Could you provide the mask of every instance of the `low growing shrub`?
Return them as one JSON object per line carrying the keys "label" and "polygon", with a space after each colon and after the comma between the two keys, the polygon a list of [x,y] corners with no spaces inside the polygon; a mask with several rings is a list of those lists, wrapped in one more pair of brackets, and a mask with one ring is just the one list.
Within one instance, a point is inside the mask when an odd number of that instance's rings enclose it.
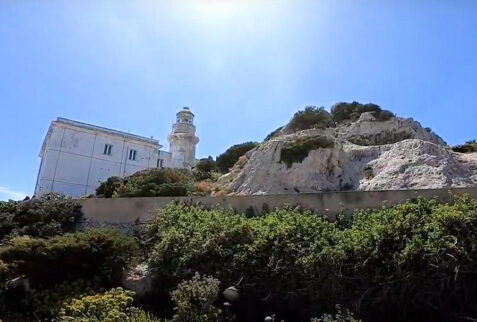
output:
{"label": "low growing shrub", "polygon": [[35,238],[25,236],[13,238],[7,245],[0,248],[0,257],[14,276],[25,276],[29,278],[33,285],[49,285],[63,281],[98,276],[106,283],[111,283],[118,281],[126,266],[131,263],[138,251],[135,240],[124,236],[117,231],[106,229],[92,229],[83,232],[73,233],[53,237],[49,239]]}
{"label": "low growing shrub", "polygon": [[30,303],[35,313],[40,316],[48,318],[56,317],[59,313],[62,307],[72,299],[75,298],[95,294],[100,289],[100,280],[94,277],[87,279],[81,279],[73,281],[65,281],[46,288],[31,289],[26,301]]}
{"label": "low growing shrub", "polygon": [[286,127],[291,130],[297,131],[314,128],[324,128],[328,127],[333,126],[333,121],[330,113],[325,110],[323,106],[319,108],[315,106],[306,106],[304,110],[296,112]]}
{"label": "low growing shrub", "polygon": [[472,141],[467,141],[465,144],[452,147],[452,150],[456,152],[463,153],[477,153],[477,141],[475,140],[470,140]]}
{"label": "low growing shrub", "polygon": [[217,302],[220,282],[218,280],[211,277],[203,276],[202,278],[198,273],[190,280],[184,281],[179,284],[176,290],[170,293],[175,305],[175,314],[172,321],[183,322],[213,322],[221,320],[221,310],[214,306],[214,303]]}
{"label": "low growing shrub", "polygon": [[123,179],[114,178],[110,178],[105,182],[101,184],[95,193],[99,197],[143,197],[166,196],[184,196],[188,195],[193,187],[193,178],[190,170],[182,169],[147,169],[149,170],[140,171]]}
{"label": "low growing shrub", "polygon": [[337,302],[353,310],[366,321],[454,321],[463,316],[473,318],[477,316],[477,310],[474,304],[477,298],[477,203],[467,198],[457,198],[450,204],[441,204],[434,200],[419,199],[388,208],[357,212],[352,218],[331,223],[310,212],[286,209],[275,210],[261,216],[248,218],[244,215],[221,209],[208,210],[180,205],[168,205],[151,223],[154,244],[149,263],[157,282],[166,290],[175,287],[180,281],[191,278],[195,272],[216,277],[226,286],[239,284],[240,300],[233,305],[240,320],[258,320],[271,313],[276,313],[279,319],[292,320],[304,320],[329,312]]}
{"label": "low growing shrub", "polygon": [[291,167],[293,163],[298,162],[302,162],[308,155],[310,151],[315,150],[322,148],[331,148],[335,145],[332,139],[325,136],[314,136],[316,137],[311,137],[300,139],[294,142],[283,147],[281,151],[281,157],[280,162],[285,162],[287,165],[287,167]]}
{"label": "low growing shrub", "polygon": [[234,165],[242,155],[246,154],[249,151],[255,148],[259,144],[256,142],[245,142],[247,143],[238,144],[233,146],[226,150],[223,154],[219,155],[216,159],[216,165],[219,170],[223,173],[227,173]]}
{"label": "low growing shrub", "polygon": [[268,141],[278,135],[280,132],[284,127],[282,126],[280,127],[268,134],[264,140],[264,141]]}
{"label": "low growing shrub", "polygon": [[16,201],[0,202],[0,241],[8,236],[25,235],[36,237],[45,237],[52,236],[74,231],[76,225],[81,217],[81,205],[76,201],[70,199],[56,200],[33,199],[20,202]]}
{"label": "low growing shrub", "polygon": [[73,299],[61,309],[60,318],[64,321],[76,321],[76,318],[81,318],[85,317],[113,321],[121,321],[120,319],[122,315],[126,315],[127,310],[132,307],[132,304],[134,300],[134,292],[121,289],[123,288],[116,288],[105,292],[93,295],[81,297],[77,299]]}
{"label": "low growing shrub", "polygon": [[357,120],[360,116],[362,114],[366,112],[373,112],[373,116],[377,119],[383,121],[391,119],[394,115],[393,113],[387,110],[381,109],[378,105],[370,103],[368,104],[362,104],[358,102],[353,101],[352,103],[343,102],[339,103],[333,105],[331,109],[331,114],[334,121],[338,123],[347,120]]}
{"label": "low growing shrub", "polygon": [[82,322],[159,322],[159,320],[150,314],[140,309],[133,306],[134,298],[134,292],[120,288],[116,288],[105,292],[73,299],[62,308],[58,318],[59,322],[77,321]]}

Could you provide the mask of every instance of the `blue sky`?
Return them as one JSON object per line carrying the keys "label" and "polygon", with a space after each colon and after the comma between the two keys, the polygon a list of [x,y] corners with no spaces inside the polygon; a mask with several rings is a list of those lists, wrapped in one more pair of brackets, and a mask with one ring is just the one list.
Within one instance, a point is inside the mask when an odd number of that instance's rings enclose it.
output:
{"label": "blue sky", "polygon": [[402,116],[412,117],[434,130],[450,144],[457,144],[477,137],[477,0],[429,0],[369,1],[340,0],[254,0],[153,0],[149,1],[93,0],[28,0],[1,0],[0,5],[0,146],[0,199],[19,198],[33,191],[39,164],[38,152],[50,122],[59,116],[157,138],[165,145],[176,111],[183,106],[190,106],[195,115],[200,139],[198,157],[215,156],[234,144],[251,140],[260,141],[271,131],[287,122],[294,112],[306,105],[330,106],[338,101],[374,102]]}

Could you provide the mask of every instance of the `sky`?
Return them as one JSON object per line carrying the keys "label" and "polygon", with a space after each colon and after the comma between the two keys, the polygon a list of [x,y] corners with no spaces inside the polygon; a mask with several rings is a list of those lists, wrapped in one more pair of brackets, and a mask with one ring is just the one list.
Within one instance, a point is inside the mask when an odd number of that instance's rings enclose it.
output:
{"label": "sky", "polygon": [[59,116],[158,139],[168,149],[167,137],[178,110],[188,105],[196,116],[197,132],[201,140],[197,148],[197,157],[216,156],[234,144],[250,141],[261,141],[268,133],[287,122],[295,112],[309,105],[329,107],[334,103],[342,101],[373,102],[403,117],[412,117],[426,127],[430,127],[450,144],[458,144],[477,137],[477,1],[473,0],[361,0],[168,0],[135,1],[109,0],[0,0],[0,199],[18,199],[33,193],[40,160],[38,154],[50,122]]}

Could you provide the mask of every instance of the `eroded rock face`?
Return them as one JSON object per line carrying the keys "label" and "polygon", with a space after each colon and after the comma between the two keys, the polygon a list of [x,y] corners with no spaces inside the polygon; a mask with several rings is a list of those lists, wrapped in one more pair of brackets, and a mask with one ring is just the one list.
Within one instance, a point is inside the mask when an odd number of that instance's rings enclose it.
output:
{"label": "eroded rock face", "polygon": [[[326,191],[367,190],[386,190],[455,187],[477,185],[477,153],[475,158],[452,152],[443,140],[431,131],[423,128],[419,123],[411,119],[395,118],[385,121],[378,121],[369,113],[363,113],[358,121],[339,125],[334,128],[306,130],[291,134],[278,136],[264,142],[241,158],[229,173],[220,178],[218,184],[221,190],[229,194],[261,194],[300,193]],[[304,139],[327,135],[334,143],[332,147],[311,149],[303,160],[289,164],[282,160],[282,148],[292,146]]]}

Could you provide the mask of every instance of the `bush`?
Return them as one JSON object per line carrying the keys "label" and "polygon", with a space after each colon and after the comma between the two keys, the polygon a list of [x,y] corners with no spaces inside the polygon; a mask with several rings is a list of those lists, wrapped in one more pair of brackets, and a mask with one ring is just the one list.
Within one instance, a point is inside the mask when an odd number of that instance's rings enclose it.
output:
{"label": "bush", "polygon": [[463,153],[476,153],[477,151],[477,141],[475,140],[470,140],[472,141],[467,141],[465,144],[452,147],[452,150],[456,152]]}
{"label": "bush", "polygon": [[178,285],[177,289],[170,294],[175,304],[175,314],[172,321],[183,322],[213,322],[221,319],[221,310],[212,305],[218,300],[219,287],[220,283],[218,280],[211,277],[201,277],[198,273],[190,280],[184,281]]}
{"label": "bush", "polygon": [[27,300],[33,306],[34,312],[40,316],[49,318],[57,316],[64,304],[73,298],[96,294],[94,293],[99,289],[100,281],[94,278],[89,278],[87,281],[82,279],[73,281],[65,281],[54,285],[47,288],[31,289]]}
{"label": "bush", "polygon": [[317,136],[315,137],[302,138],[296,141],[283,147],[281,151],[281,155],[280,162],[285,162],[287,165],[287,167],[291,167],[294,162],[302,162],[308,155],[310,151],[315,150],[322,148],[333,148],[334,144],[333,140],[325,136]]}
{"label": "bush", "polygon": [[262,216],[251,218],[225,210],[208,210],[180,205],[171,205],[162,210],[150,225],[155,235],[155,245],[149,261],[157,282],[166,288],[192,276],[193,272],[217,277],[225,286],[240,283],[241,299],[234,306],[241,320],[257,320],[273,311],[282,320],[305,320],[329,311],[337,302],[353,309],[366,320],[410,321],[431,320],[455,320],[456,316],[476,316],[477,282],[475,275],[477,266],[477,202],[464,198],[457,198],[452,204],[440,204],[435,200],[420,199],[389,208],[357,212],[352,219],[331,223],[308,212],[285,209],[276,210]]}
{"label": "bush", "polygon": [[76,321],[79,319],[106,321],[124,321],[127,315],[128,309],[130,309],[134,300],[134,292],[116,288],[103,293],[81,297],[77,299],[73,299],[61,309],[60,318],[61,321]]}
{"label": "bush", "polygon": [[191,191],[193,178],[190,170],[182,169],[150,169],[137,172],[132,175],[120,180],[118,183],[117,178],[111,178],[101,185],[96,192],[98,197],[143,197],[166,196],[187,196]]}
{"label": "bush", "polygon": [[120,288],[116,288],[105,292],[93,295],[76,298],[71,300],[63,306],[57,320],[60,322],[123,322],[159,322],[159,320],[150,314],[132,305],[134,301],[134,292]]}
{"label": "bush", "polygon": [[134,239],[123,236],[117,231],[105,229],[92,229],[83,232],[66,234],[48,239],[34,238],[26,236],[13,238],[8,244],[0,249],[0,259],[4,261],[13,276],[20,276],[24,275],[29,278],[33,285],[51,285],[62,281],[99,276],[106,284],[117,282],[126,267],[137,254],[137,246]]}
{"label": "bush", "polygon": [[334,314],[325,314],[323,315],[319,318],[311,319],[311,322],[361,322],[361,320],[357,319],[349,310],[345,310],[341,309],[341,306],[337,305],[336,307],[336,311],[338,311]]}
{"label": "bush", "polygon": [[333,121],[330,113],[325,110],[323,106],[319,108],[315,106],[306,106],[304,110],[295,113],[293,117],[286,127],[291,130],[298,131],[313,128],[324,128],[329,127],[333,125]]}
{"label": "bush", "polygon": [[345,120],[357,120],[360,116],[362,114],[366,112],[373,112],[374,117],[381,121],[390,120],[395,115],[391,112],[386,110],[382,110],[378,105],[370,103],[368,104],[362,104],[358,102],[353,101],[352,103],[348,103],[344,102],[338,103],[332,106],[331,111],[332,118],[336,122],[341,122]]}
{"label": "bush", "polygon": [[111,198],[121,185],[122,181],[122,179],[118,177],[114,176],[109,178],[104,182],[102,182],[98,188],[96,190],[96,196],[101,197],[107,198]]}
{"label": "bush", "polygon": [[202,159],[198,162],[197,163],[192,171],[192,174],[195,181],[200,181],[210,179],[212,178],[213,174],[217,169],[216,164],[212,157],[209,156],[208,158],[204,159]]}
{"label": "bush", "polygon": [[9,235],[13,236],[18,235],[27,235],[35,237],[45,237],[52,236],[74,231],[76,225],[81,217],[81,206],[77,201],[65,199],[61,200],[52,200],[33,199],[20,202],[16,201],[0,202],[0,239],[4,239]]}
{"label": "bush", "polygon": [[222,154],[217,157],[216,161],[216,165],[219,170],[223,173],[228,173],[229,169],[233,167],[240,157],[256,147],[259,144],[255,142],[245,142],[247,143],[238,144],[233,146],[228,149]]}
{"label": "bush", "polygon": [[[169,287],[174,285],[179,281],[191,277],[191,272],[198,272],[208,275],[214,274],[224,285],[234,285],[243,277],[243,283],[249,285],[243,292],[248,295],[248,300],[242,303],[242,310],[246,311],[247,305],[254,306],[264,298],[268,298],[269,302],[281,304],[276,306],[281,312],[291,305],[298,305],[296,301],[301,289],[308,283],[299,264],[299,258],[307,253],[314,240],[323,239],[324,244],[331,236],[333,225],[309,212],[301,213],[297,211],[283,210],[275,211],[264,217],[252,218],[248,219],[243,215],[224,210],[209,210],[181,205],[168,205],[154,220],[149,228],[151,232],[155,232],[156,242],[150,258],[150,265],[154,273],[158,284]],[[257,316],[264,316],[265,312],[250,311],[249,320],[256,320]],[[301,307],[306,313],[306,301]]]}
{"label": "bush", "polygon": [[285,127],[281,126],[283,127],[280,127],[268,134],[264,140],[264,141],[268,141],[280,133],[280,131]]}

